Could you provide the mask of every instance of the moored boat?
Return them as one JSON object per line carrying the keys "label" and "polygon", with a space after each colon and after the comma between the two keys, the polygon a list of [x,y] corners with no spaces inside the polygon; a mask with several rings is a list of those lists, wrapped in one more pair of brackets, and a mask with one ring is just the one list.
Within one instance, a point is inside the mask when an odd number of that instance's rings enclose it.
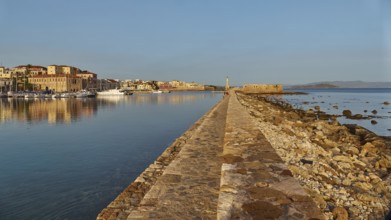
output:
{"label": "moored boat", "polygon": [[106,95],[110,96],[121,95],[125,95],[125,92],[123,90],[117,89],[109,89],[111,90],[106,90],[98,92],[97,91],[97,95]]}

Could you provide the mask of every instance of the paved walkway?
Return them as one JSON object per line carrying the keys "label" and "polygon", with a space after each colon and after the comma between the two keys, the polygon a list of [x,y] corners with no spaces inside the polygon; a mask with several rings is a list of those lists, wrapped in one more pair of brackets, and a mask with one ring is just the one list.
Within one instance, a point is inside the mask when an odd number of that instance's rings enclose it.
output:
{"label": "paved walkway", "polygon": [[322,219],[324,218],[319,209],[293,176],[282,160],[277,154],[275,150],[257,127],[257,122],[238,101],[234,92],[230,98],[227,113],[226,130],[223,157],[221,187],[219,197],[218,212],[217,219]]}
{"label": "paved walkway", "polygon": [[216,219],[217,205],[220,184],[221,162],[219,158],[222,154],[225,129],[225,124],[228,101],[227,97],[209,113],[210,114],[198,128],[193,135],[182,148],[180,152],[175,159],[165,170],[163,174],[157,181],[141,202],[139,207],[134,210],[129,214],[128,219],[192,219],[196,218],[205,219]]}

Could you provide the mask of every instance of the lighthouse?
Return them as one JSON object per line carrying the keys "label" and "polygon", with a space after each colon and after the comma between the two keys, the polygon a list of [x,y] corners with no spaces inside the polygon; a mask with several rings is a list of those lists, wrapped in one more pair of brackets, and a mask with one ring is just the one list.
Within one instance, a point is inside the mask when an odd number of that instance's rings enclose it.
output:
{"label": "lighthouse", "polygon": [[230,94],[228,93],[229,89],[229,80],[227,75],[226,79],[225,92],[226,95]]}

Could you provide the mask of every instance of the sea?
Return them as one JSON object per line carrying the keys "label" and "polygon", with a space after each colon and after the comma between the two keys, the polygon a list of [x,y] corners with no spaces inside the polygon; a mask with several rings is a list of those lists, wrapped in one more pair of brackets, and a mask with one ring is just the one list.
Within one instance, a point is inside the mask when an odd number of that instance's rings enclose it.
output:
{"label": "sea", "polygon": [[177,138],[222,98],[223,93],[205,92],[175,92],[159,94],[143,94],[119,97],[103,97],[79,99],[75,98],[67,99],[0,99],[0,220],[36,219],[47,219],[92,220],[150,164]]}
{"label": "sea", "polygon": [[[283,95],[281,98],[285,101],[291,104],[295,108],[306,110],[313,109],[314,111],[316,106],[320,107],[320,111],[333,115],[338,115],[337,120],[342,124],[357,124],[375,133],[380,136],[391,136],[391,88],[334,88],[332,89],[304,89],[286,90],[292,92],[302,92],[307,94],[297,95]],[[353,116],[355,114],[360,114],[366,119],[349,119],[342,115],[344,110],[350,110]]]}

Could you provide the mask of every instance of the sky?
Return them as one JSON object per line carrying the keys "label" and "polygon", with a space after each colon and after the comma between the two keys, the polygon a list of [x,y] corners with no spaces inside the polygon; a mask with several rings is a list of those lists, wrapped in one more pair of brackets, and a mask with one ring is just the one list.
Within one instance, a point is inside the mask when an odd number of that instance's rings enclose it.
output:
{"label": "sky", "polygon": [[107,1],[85,0],[0,0],[0,65],[7,67],[28,64],[47,66],[52,64],[69,65],[97,73],[99,78],[161,80],[169,81],[174,79],[205,84],[224,85],[227,75],[232,85],[241,85],[247,83],[267,83],[300,84],[323,81],[349,81],[353,80],[372,81],[391,81],[391,0],[244,0],[117,0]]}

